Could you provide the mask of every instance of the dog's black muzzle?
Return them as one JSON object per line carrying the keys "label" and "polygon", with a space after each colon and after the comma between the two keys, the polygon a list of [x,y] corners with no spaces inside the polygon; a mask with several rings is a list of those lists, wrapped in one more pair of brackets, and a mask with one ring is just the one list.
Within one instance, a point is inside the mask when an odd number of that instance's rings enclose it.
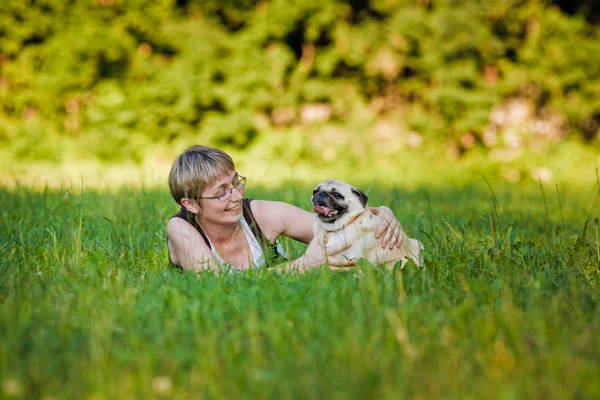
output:
{"label": "dog's black muzzle", "polygon": [[333,206],[330,196],[325,192],[319,192],[312,197],[312,204],[315,206],[325,206],[333,209],[332,204]]}

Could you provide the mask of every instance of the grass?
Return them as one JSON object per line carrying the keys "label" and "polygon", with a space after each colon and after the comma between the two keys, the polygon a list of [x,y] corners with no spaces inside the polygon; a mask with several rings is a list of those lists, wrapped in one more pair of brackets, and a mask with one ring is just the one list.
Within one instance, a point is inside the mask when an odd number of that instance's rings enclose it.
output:
{"label": "grass", "polygon": [[[526,183],[508,185],[482,179],[471,184],[407,188],[375,186],[369,194],[373,205],[385,204],[393,209],[409,235],[425,242],[425,269],[410,266],[388,274],[361,263],[364,276],[318,269],[304,276],[254,269],[243,275],[197,277],[167,267],[165,222],[177,209],[164,188],[90,190],[73,187],[40,191],[19,187],[0,189],[0,395],[5,398],[175,398],[331,398],[335,399],[392,398],[524,398],[598,398],[600,394],[600,267],[597,245],[598,188]],[[290,201],[307,209],[311,186],[280,189],[248,188],[248,197]],[[300,255],[304,246],[286,241],[290,253]]]}

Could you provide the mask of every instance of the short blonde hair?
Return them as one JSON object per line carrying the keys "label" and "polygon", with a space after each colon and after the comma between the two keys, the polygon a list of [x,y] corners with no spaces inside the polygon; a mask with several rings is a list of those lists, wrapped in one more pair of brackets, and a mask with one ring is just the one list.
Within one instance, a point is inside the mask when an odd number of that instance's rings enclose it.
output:
{"label": "short blonde hair", "polygon": [[189,148],[176,158],[170,171],[168,182],[171,194],[175,201],[181,206],[181,199],[188,198],[198,201],[205,187],[213,185],[222,176],[235,171],[235,166],[231,157],[221,150],[206,146],[197,145]]}

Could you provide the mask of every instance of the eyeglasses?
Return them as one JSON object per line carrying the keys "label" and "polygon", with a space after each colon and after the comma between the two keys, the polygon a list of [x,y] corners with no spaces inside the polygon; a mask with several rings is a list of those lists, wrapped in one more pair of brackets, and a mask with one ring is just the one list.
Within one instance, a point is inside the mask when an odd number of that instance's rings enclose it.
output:
{"label": "eyeglasses", "polygon": [[236,175],[233,181],[231,186],[216,196],[200,197],[200,199],[217,199],[221,202],[227,201],[232,195],[232,192],[234,188],[240,191],[245,187],[246,183],[246,176]]}

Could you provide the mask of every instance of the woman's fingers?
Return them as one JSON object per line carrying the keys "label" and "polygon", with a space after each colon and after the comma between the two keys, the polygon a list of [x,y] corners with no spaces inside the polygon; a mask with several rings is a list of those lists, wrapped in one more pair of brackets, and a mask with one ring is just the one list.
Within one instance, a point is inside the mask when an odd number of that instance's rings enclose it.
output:
{"label": "woman's fingers", "polygon": [[385,233],[389,231],[389,223],[385,220],[383,220],[376,230],[375,235],[378,240],[384,233]]}
{"label": "woman's fingers", "polygon": [[402,227],[389,207],[382,206],[377,208],[373,207],[370,208],[374,215],[380,216],[381,220],[380,225],[376,228],[375,235],[376,238],[381,238],[381,247],[385,249],[386,248],[393,249],[395,246],[400,247],[402,234],[401,236]]}
{"label": "woman's fingers", "polygon": [[390,250],[396,247],[400,248],[403,236],[402,232],[402,228],[400,224],[396,221],[390,225],[390,227],[386,233],[386,236],[389,236],[388,247]]}
{"label": "woman's fingers", "polygon": [[405,237],[405,235],[403,231],[402,225],[398,222],[398,224],[395,231],[396,245],[396,247],[400,248]]}
{"label": "woman's fingers", "polygon": [[340,244],[331,245],[327,244],[324,246],[324,250],[325,250],[328,256],[332,256],[350,248],[352,244],[348,243],[338,243]]}
{"label": "woman's fingers", "polygon": [[358,264],[358,260],[356,259],[352,259],[338,258],[334,257],[329,259],[329,265],[332,270],[347,270],[348,268],[356,266]]}
{"label": "woman's fingers", "polygon": [[[398,221],[388,222],[387,220],[383,220],[376,232],[376,239],[377,238],[381,237],[381,247],[385,249],[386,248],[393,249],[396,245],[396,247],[400,247],[401,239],[401,226]],[[378,235],[377,233],[378,231],[382,232]]]}
{"label": "woman's fingers", "polygon": [[[382,222],[377,228],[375,232],[375,234],[376,238],[380,238],[382,234],[386,231],[389,226],[389,223],[383,214],[382,216],[381,214]],[[381,213],[380,212],[379,208],[374,207],[370,207],[371,212],[375,215],[379,215]]]}
{"label": "woman's fingers", "polygon": [[352,269],[350,268],[355,266],[343,267],[337,267],[331,266],[328,268],[332,271],[337,272],[347,272],[350,270]]}
{"label": "woman's fingers", "polygon": [[395,244],[394,231],[392,225],[390,224],[386,230],[383,236],[381,243],[382,248],[386,248],[387,247],[391,250]]}

